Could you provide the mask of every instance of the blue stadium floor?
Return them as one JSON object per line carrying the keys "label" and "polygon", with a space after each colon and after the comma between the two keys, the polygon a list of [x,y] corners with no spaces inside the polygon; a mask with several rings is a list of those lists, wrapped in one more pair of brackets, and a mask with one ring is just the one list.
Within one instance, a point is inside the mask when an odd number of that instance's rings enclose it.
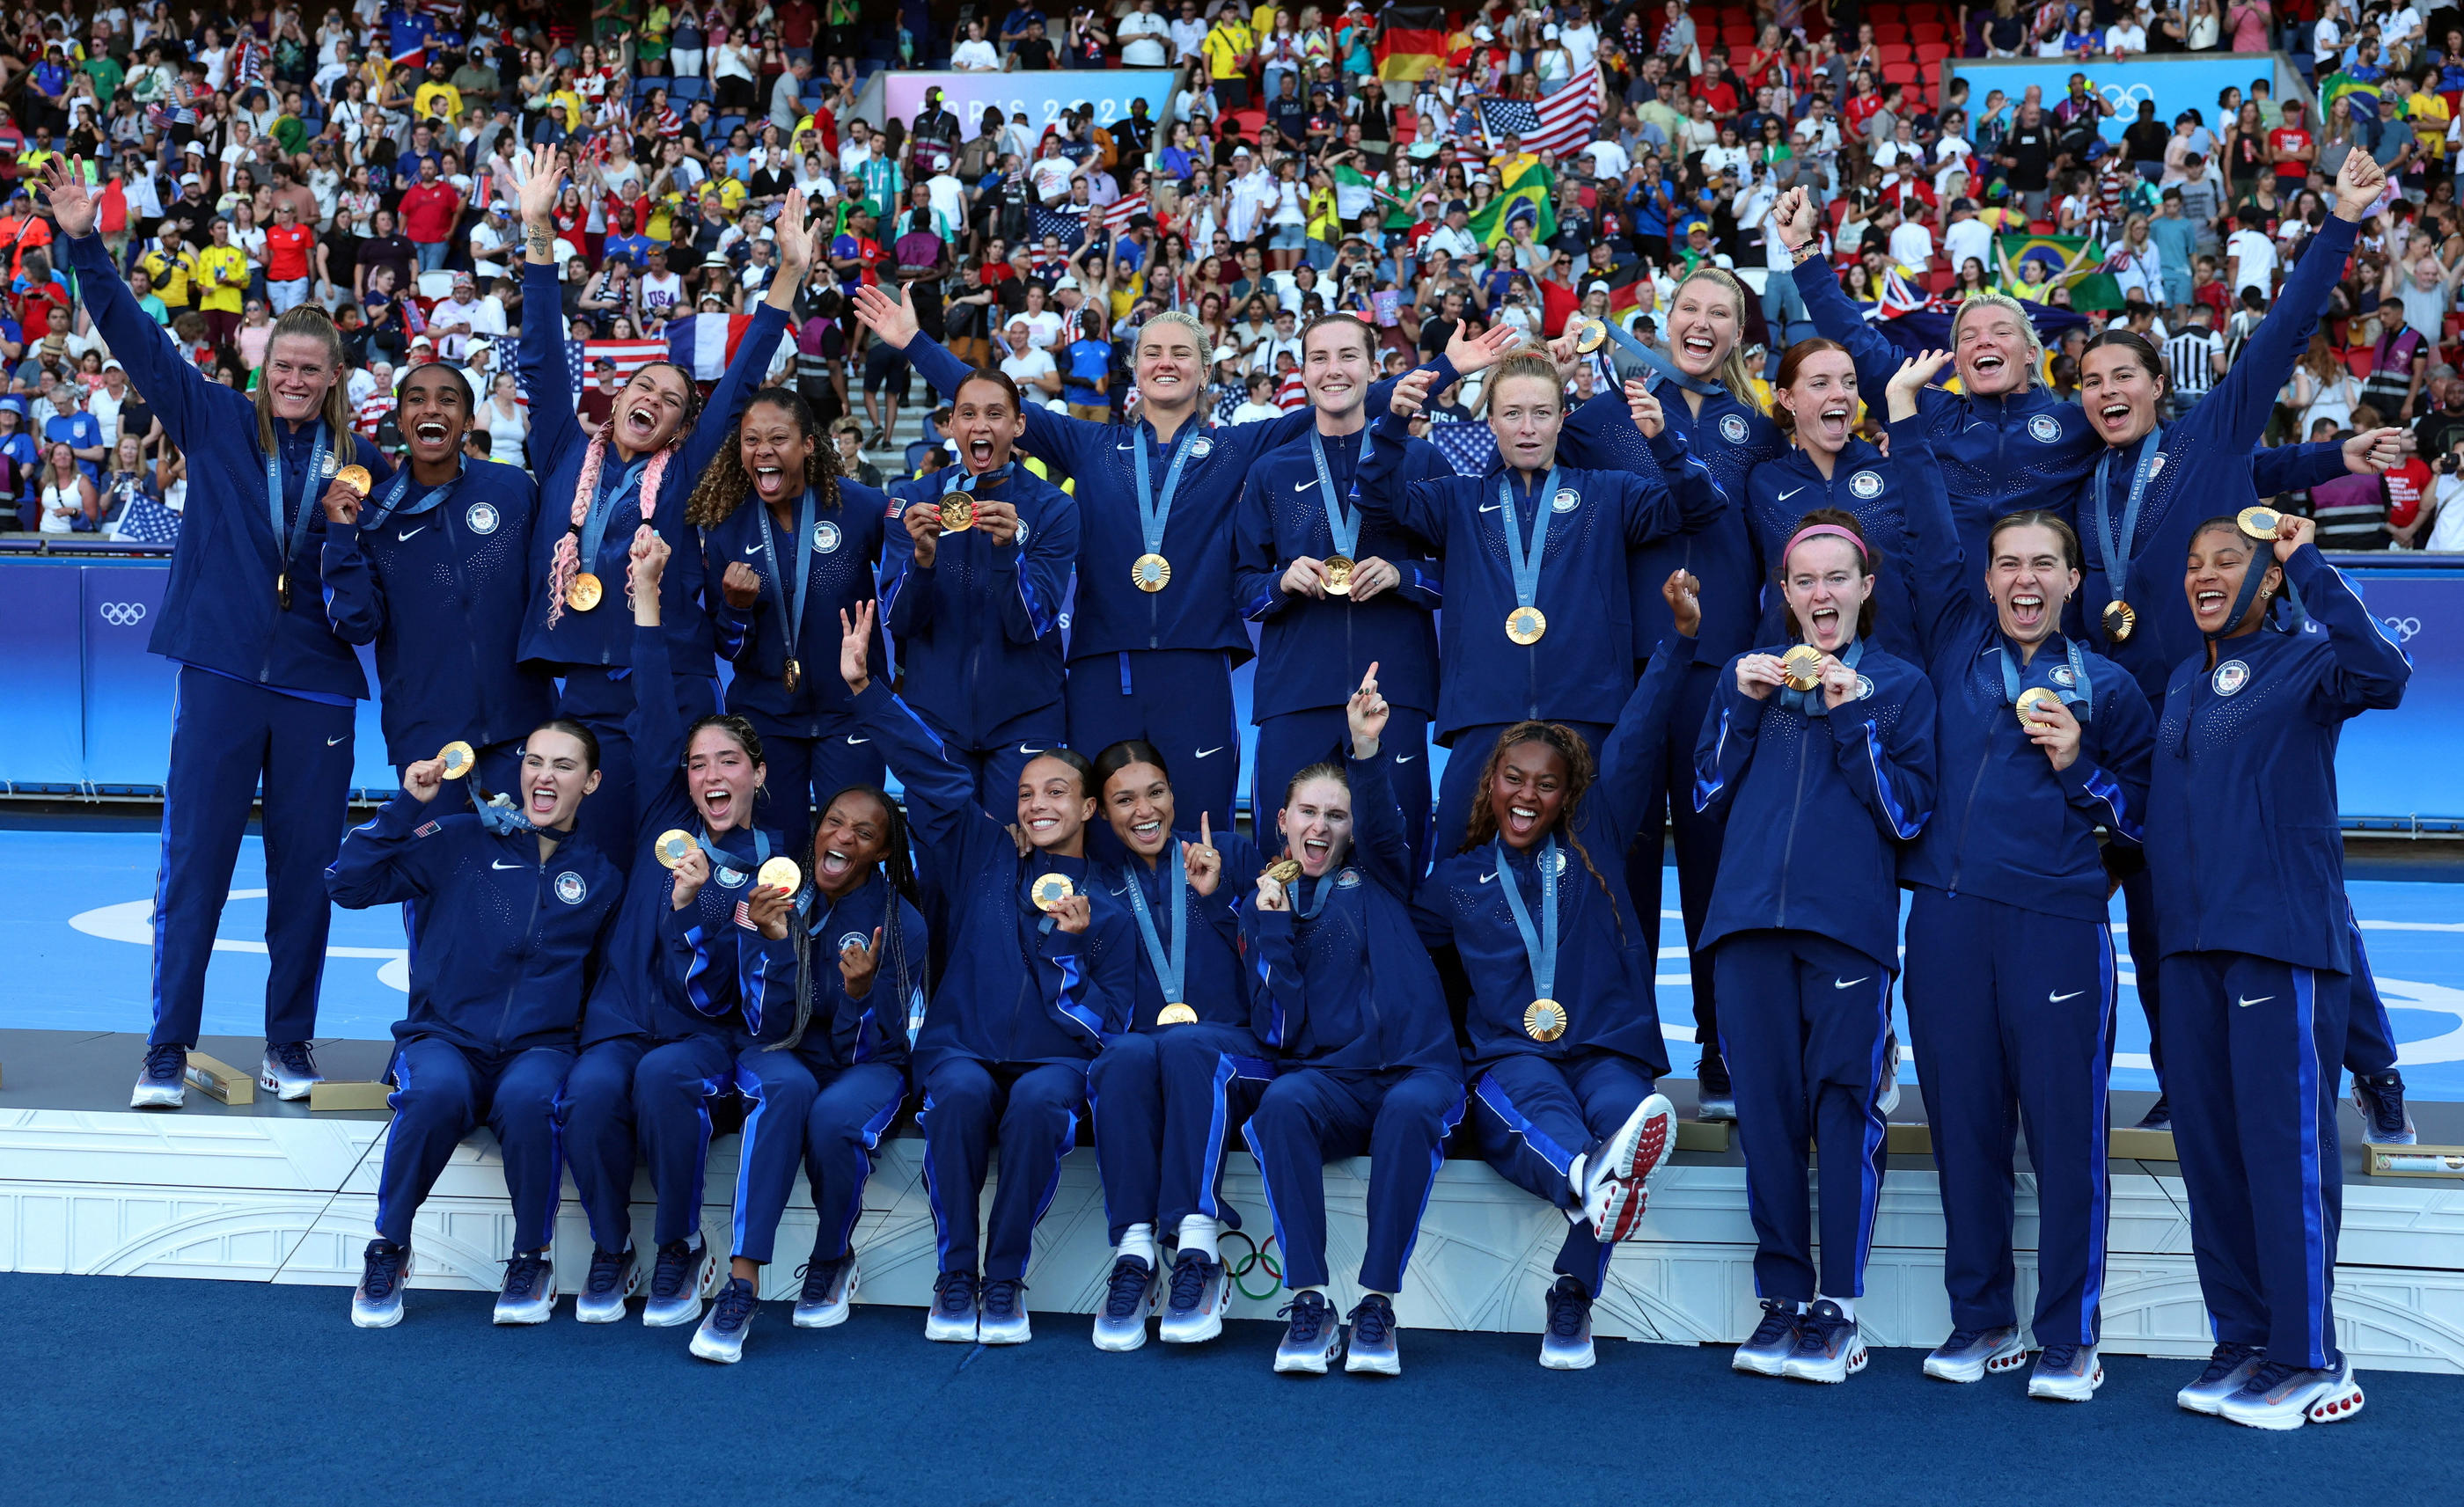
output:
{"label": "blue stadium floor", "polygon": [[[0,994],[0,1027],[143,1032],[150,1022],[149,913],[160,840],[138,829],[75,830],[62,823],[0,827],[0,870],[15,875],[16,902],[0,916],[0,955],[10,959],[9,980]],[[2353,881],[2349,887],[2392,1018],[2410,1092],[2423,1099],[2464,1101],[2464,885],[2409,878]],[[402,1013],[407,980],[397,913],[388,907],[369,912],[336,911],[323,991],[320,1036],[381,1039]],[[208,1034],[253,1035],[262,1030],[264,898],[260,844],[252,837],[244,846],[209,977],[204,1027]],[[1662,948],[1659,1001],[1676,1072],[1686,1077],[1692,1069],[1690,990],[1682,946]],[[2125,950],[2115,1087],[2152,1090],[2145,1018],[2137,1011]],[[1665,874],[1663,930],[1672,942],[1679,940],[1674,869]]]}
{"label": "blue stadium floor", "polygon": [[687,1330],[555,1322],[533,1330],[494,1330],[484,1294],[411,1292],[402,1326],[373,1333],[349,1328],[340,1288],[0,1275],[0,1370],[26,1380],[0,1414],[0,1499],[22,1502],[312,1501],[609,1502],[629,1479],[652,1500],[803,1499],[894,1504],[1207,1502],[1842,1503],[2205,1501],[2235,1489],[2283,1500],[2454,1501],[2459,1469],[2442,1446],[2459,1394],[2454,1377],[2370,1372],[2365,1410],[2350,1421],[2274,1435],[2180,1411],[2170,1393],[2196,1371],[2187,1361],[2113,1358],[2101,1394],[2084,1407],[2027,1401],[2017,1376],[1962,1388],[1923,1379],[1917,1350],[1877,1350],[1866,1373],[1837,1388],[1738,1376],[1721,1348],[1605,1343],[1591,1372],[1543,1372],[1530,1336],[1404,1330],[1400,1378],[1274,1376],[1274,1325],[1234,1321],[1217,1343],[1108,1355],[1091,1349],[1083,1321],[1045,1322],[1025,1347],[988,1349],[924,1343],[918,1310],[861,1307],[843,1328],[796,1332],[767,1304],[739,1365],[717,1368],[686,1356]]}

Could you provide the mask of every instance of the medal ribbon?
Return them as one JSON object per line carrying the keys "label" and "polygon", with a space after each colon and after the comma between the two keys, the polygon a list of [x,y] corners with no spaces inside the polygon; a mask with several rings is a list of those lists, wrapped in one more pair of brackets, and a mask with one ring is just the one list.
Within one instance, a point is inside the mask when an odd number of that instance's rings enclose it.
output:
{"label": "medal ribbon", "polygon": [[1611,320],[1604,320],[1611,339],[1655,374],[1657,380],[1672,383],[1687,391],[1704,396],[1728,395],[1729,390],[1725,384],[1693,377],[1680,369],[1668,357],[1645,344]]}
{"label": "medal ribbon", "polygon": [[286,529],[280,455],[278,444],[266,457],[267,489],[271,532],[277,550],[277,570],[287,572],[295,560],[306,535],[312,513],[318,510],[317,491],[328,452],[328,431],[321,420],[316,427],[310,459],[303,479],[297,512]]}
{"label": "medal ribbon", "polygon": [[799,503],[795,574],[792,588],[781,571],[768,509],[758,497],[754,501],[765,560],[786,609],[782,622],[788,661],[799,659],[801,625],[809,591],[809,568],[813,552],[817,499],[813,489],[806,488]]}
{"label": "medal ribbon", "polygon": [[1536,863],[1543,886],[1542,921],[1536,934],[1518,880],[1508,864],[1509,850],[1501,839],[1493,841],[1500,887],[1504,892],[1526,950],[1536,998],[1554,998],[1554,982],[1559,944],[1559,919],[1557,877],[1559,855],[1552,832],[1545,842]]}
{"label": "medal ribbon", "polygon": [[[1350,872],[1349,868],[1329,873],[1318,880],[1318,887],[1314,903],[1304,911],[1296,911],[1296,921],[1312,921],[1323,911],[1329,899],[1338,886],[1341,876]],[[1303,881],[1294,881],[1294,888]]]}
{"label": "medal ribbon", "polygon": [[979,484],[990,485],[1006,479],[1016,462],[1008,462],[991,471],[979,474],[966,472],[962,465],[950,468],[952,478],[943,484],[942,490],[944,496],[954,491],[977,492]]}
{"label": "medal ribbon", "polygon": [[1146,553],[1159,555],[1173,501],[1191,449],[1191,440],[1201,430],[1194,418],[1184,427],[1173,448],[1173,458],[1167,471],[1160,499],[1154,495],[1146,430],[1138,431],[1134,448],[1135,476],[1140,519]]}
{"label": "medal ribbon", "polygon": [[400,505],[411,483],[409,469],[407,465],[396,472],[380,494],[376,508],[362,519],[360,527],[364,530],[381,526],[390,518],[425,515],[443,504],[466,473],[458,468],[453,478],[445,484],[429,491],[416,503],[407,508]]}
{"label": "medal ribbon", "polygon": [[[2084,722],[2092,711],[2092,688],[2082,650],[2076,640],[2066,641],[2067,661],[2075,683],[2069,688],[2053,682],[2048,686],[2064,704],[2079,709],[2076,714]],[[2021,690],[2021,678],[2016,656],[2007,644],[1999,649],[2006,706],[2015,707]]]}
{"label": "medal ribbon", "polygon": [[611,485],[604,479],[583,524],[580,543],[580,572],[595,574],[600,551],[609,520],[626,496],[638,490],[650,456],[636,457]]}
{"label": "medal ribbon", "polygon": [[2161,426],[2149,431],[2134,470],[2118,534],[2113,527],[2109,500],[2109,471],[2115,449],[2109,446],[2099,459],[2094,475],[2094,523],[2104,560],[2109,601],[2126,601],[2131,549],[2145,490],[2152,478],[2155,462],[2161,451],[2163,432]]}
{"label": "medal ribbon", "polygon": [[[1362,519],[1359,512],[1346,508],[1346,500],[1357,497],[1356,462],[1354,478],[1349,495],[1337,493],[1320,434],[1312,427],[1309,438],[1311,455],[1320,488],[1335,554],[1348,557],[1354,557]],[[1372,438],[1364,427],[1359,461],[1365,461],[1371,453]]]}
{"label": "medal ribbon", "polygon": [[1509,477],[1501,477],[1500,491],[1502,516],[1518,609],[1533,606],[1541,565],[1545,556],[1545,544],[1559,476],[1559,470],[1552,466],[1540,491],[1535,493],[1536,514],[1527,554]]}
{"label": "medal ribbon", "polygon": [[1129,896],[1147,954],[1167,1005],[1185,1003],[1185,970],[1188,936],[1188,891],[1185,880],[1184,860],[1179,841],[1168,834],[1167,842],[1171,850],[1167,885],[1173,906],[1172,942],[1168,950],[1162,942],[1141,881],[1134,869],[1127,870]]}
{"label": "medal ribbon", "polygon": [[[723,872],[741,873],[733,858],[715,845],[706,834],[697,831],[693,840],[711,863],[714,878]],[[771,854],[767,834],[756,827],[752,832],[756,848],[755,869],[767,862]]]}
{"label": "medal ribbon", "polygon": [[[1794,710],[1807,718],[1827,717],[1829,710],[1823,688],[1818,682],[1815,687],[1802,690],[1783,686],[1777,694],[1780,703]],[[1853,669],[1859,664],[1864,645],[1861,638],[1851,641],[1844,653],[1838,656],[1842,664]]]}

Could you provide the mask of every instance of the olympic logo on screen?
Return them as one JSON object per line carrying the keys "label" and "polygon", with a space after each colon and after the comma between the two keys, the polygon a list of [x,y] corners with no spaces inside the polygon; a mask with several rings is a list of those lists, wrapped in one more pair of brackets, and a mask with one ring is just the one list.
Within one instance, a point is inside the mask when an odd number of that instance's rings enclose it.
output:
{"label": "olympic logo on screen", "polygon": [[99,611],[103,621],[108,624],[116,626],[135,626],[142,622],[147,615],[147,607],[143,602],[130,601],[126,602],[106,602],[99,604]]}
{"label": "olympic logo on screen", "polygon": [[2423,629],[2421,620],[2416,617],[2388,617],[2381,620],[2384,626],[2401,643],[2409,643]]}

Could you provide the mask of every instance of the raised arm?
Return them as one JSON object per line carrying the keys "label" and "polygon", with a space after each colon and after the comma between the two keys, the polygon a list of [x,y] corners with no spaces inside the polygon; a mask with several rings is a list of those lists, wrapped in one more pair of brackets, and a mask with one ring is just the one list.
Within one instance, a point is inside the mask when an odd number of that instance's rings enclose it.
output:
{"label": "raised arm", "polygon": [[2335,210],[2303,250],[2272,308],[2246,343],[2238,360],[2186,421],[2209,429],[2228,454],[2254,450],[2274,410],[2275,399],[2323,314],[2354,246],[2358,227],[2385,186],[2385,172],[2366,152],[2349,153],[2335,185]]}
{"label": "raised arm", "polygon": [[1948,500],[1947,486],[1928,437],[1929,423],[1920,413],[1920,392],[1948,360],[1948,353],[1937,351],[1905,361],[1891,379],[1887,391],[1891,458],[1902,478],[1907,561],[1912,580],[1918,640],[1928,659],[1960,633],[1972,630],[1984,617]]}
{"label": "raised arm", "polygon": [[638,526],[630,547],[630,590],[634,602],[635,632],[632,664],[634,708],[627,715],[627,731],[634,747],[637,813],[649,813],[666,782],[683,767],[686,734],[674,693],[671,660],[661,625],[660,584],[671,549],[649,523]]}
{"label": "raised arm", "polygon": [[1697,530],[1715,520],[1727,504],[1725,494],[1715,484],[1708,467],[1691,451],[1683,437],[1665,426],[1660,403],[1643,382],[1634,381],[1625,385],[1631,420],[1643,436],[1659,468],[1656,475],[1627,470],[1619,475],[1625,507],[1625,535],[1629,546],[1640,546],[1676,534]]}
{"label": "raised arm", "polygon": [[541,144],[528,154],[518,193],[524,242],[523,317],[517,354],[522,386],[529,404],[531,449],[542,470],[551,470],[566,448],[583,442],[583,436],[574,406],[575,380],[562,338],[561,291],[553,251],[555,232],[552,214],[563,172],[556,148]]}
{"label": "raised arm", "polygon": [[1818,254],[1819,213],[1804,187],[1793,187],[1784,194],[1772,213],[1784,245],[1797,259],[1792,274],[1805,302],[1810,319],[1818,334],[1840,343],[1850,354],[1861,389],[1881,389],[1898,370],[1901,360],[1898,348],[1868,321],[1840,287],[1836,271]]}
{"label": "raised arm", "polygon": [[2303,610],[2325,628],[2335,667],[2321,685],[2318,715],[2340,720],[2368,710],[2391,709],[2399,705],[2413,669],[2410,660],[2371,612],[2346,576],[2326,562],[2315,546],[2315,525],[2312,519],[2287,516],[2281,520],[2275,553],[2288,579],[2299,593]]}
{"label": "raised arm", "polygon": [[1441,556],[1445,548],[1447,477],[1409,482],[1404,463],[1410,437],[1409,423],[1432,389],[1431,379],[1417,370],[1397,382],[1389,412],[1373,426],[1373,440],[1355,473],[1362,514],[1400,531]]}
{"label": "raised arm", "polygon": [[680,455],[687,476],[699,477],[727,438],[756,391],[760,390],[788,324],[793,301],[811,265],[812,247],[810,228],[804,222],[804,201],[801,191],[791,189],[784,209],[774,225],[781,263],[750,325],[703,407]]}
{"label": "raised arm", "polygon": [[1346,765],[1354,819],[1353,843],[1373,880],[1398,898],[1408,902],[1417,884],[1417,867],[1399,803],[1381,755],[1381,738],[1392,712],[1375,681],[1378,666],[1373,662],[1346,707],[1349,746]]}
{"label": "raised arm", "polygon": [[954,863],[953,873],[972,873],[996,849],[1014,849],[1007,829],[985,813],[976,797],[973,774],[950,757],[942,742],[886,684],[869,675],[869,640],[876,619],[875,603],[866,602],[851,614],[842,611],[841,670],[851,693],[850,710],[868,736],[879,743],[886,763],[901,781],[919,846],[936,848]]}
{"label": "raised arm", "polygon": [[[943,398],[955,402],[971,367],[919,329],[907,288],[901,284],[893,295],[878,287],[859,287],[853,300],[856,317],[881,340],[901,352]],[[1110,443],[1109,426],[1061,413],[1038,404],[1023,404],[1025,448],[1072,475],[1080,474],[1091,464],[1095,450]]]}

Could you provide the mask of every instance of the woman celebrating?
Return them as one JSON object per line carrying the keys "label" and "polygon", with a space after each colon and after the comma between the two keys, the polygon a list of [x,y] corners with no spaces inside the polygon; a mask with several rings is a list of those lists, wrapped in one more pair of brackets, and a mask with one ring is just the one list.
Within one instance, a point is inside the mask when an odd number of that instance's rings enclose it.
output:
{"label": "woman celebrating", "polygon": [[2153,718],[2142,689],[2121,667],[2059,630],[2081,578],[2079,538],[2067,525],[2046,512],[2013,513],[1994,525],[1981,572],[1991,611],[1980,608],[1919,409],[1918,391],[1950,358],[1940,351],[1905,362],[1888,389],[1893,461],[1903,483],[1918,644],[1937,696],[1936,747],[1947,788],[1967,794],[1931,819],[1899,873],[1916,893],[1908,923],[1904,994],[1940,1175],[1952,1333],[1925,1362],[1926,1375],[1962,1383],[2018,1366],[2026,1355],[2013,1296],[2013,1125],[2025,1126],[2039,1201],[2038,1282],[2032,1328],[2042,1350],[2029,1384],[2030,1396],[2084,1402],[2103,1380],[2098,1358],[2108,1206],[2106,1098],[2117,987],[2100,826],[2117,847],[2137,851],[2145,817]]}
{"label": "woman celebrating", "polygon": [[685,522],[700,531],[707,570],[723,596],[713,620],[719,652],[737,667],[727,694],[729,710],[745,717],[761,736],[771,766],[767,806],[755,819],[783,849],[803,844],[816,802],[847,785],[881,783],[884,769],[878,753],[848,734],[846,688],[832,673],[839,614],[875,597],[873,564],[881,556],[887,497],[838,475],[835,456],[803,398],[784,386],[754,393],[735,432],[723,443],[687,502]]}
{"label": "woman celebrating", "polygon": [[[1023,1293],[1036,1223],[1051,1198],[1086,1097],[1089,1062],[1131,1025],[1133,992],[1132,918],[1089,868],[1085,838],[1096,805],[1090,766],[1069,750],[1047,750],[1024,765],[1018,779],[1014,819],[1023,843],[978,803],[973,773],[945,755],[932,732],[869,668],[875,608],[867,602],[843,619],[840,667],[857,732],[876,742],[902,783],[920,848],[938,853],[948,876],[950,961],[913,1046],[939,1265],[926,1338],[956,1343],[1023,1343],[1031,1337]],[[980,1250],[979,1212],[990,1151],[999,1145],[1002,1174]]]}
{"label": "woman celebrating", "polygon": [[1363,516],[1381,528],[1396,530],[1441,561],[1442,614],[1437,740],[1452,750],[1439,796],[1434,834],[1441,849],[1461,841],[1479,796],[1477,778],[1501,732],[1533,718],[1567,723],[1591,743],[1604,739],[1634,687],[1627,552],[1706,520],[1720,498],[1681,438],[1663,430],[1660,402],[1637,383],[1626,390],[1634,420],[1658,464],[1653,473],[1561,467],[1555,448],[1566,407],[1558,366],[1548,355],[1529,353],[1506,358],[1483,392],[1483,405],[1502,464],[1484,478],[1444,475],[1405,483],[1408,426],[1453,366],[1416,370],[1400,381],[1357,473]]}
{"label": "woman celebrating", "polygon": [[1089,1072],[1089,1100],[1115,1260],[1093,1335],[1097,1348],[1123,1352],[1142,1346],[1157,1283],[1157,1231],[1173,1232],[1178,1240],[1159,1338],[1168,1343],[1198,1343],[1219,1335],[1232,1291],[1219,1254],[1220,1221],[1238,1223],[1217,1190],[1225,1135],[1274,1074],[1249,1029],[1249,997],[1234,928],[1234,891],[1221,883],[1225,871],[1252,874],[1264,865],[1255,846],[1235,832],[1215,833],[1205,812],[1194,833],[1176,830],[1177,801],[1163,755],[1151,745],[1132,740],[1101,751],[1092,767],[1102,815],[1122,857],[1098,867],[1101,885],[1133,912],[1138,936],[1132,1028],[1109,1041]]}
{"label": "woman celebrating", "polygon": [[[627,579],[627,541],[637,523],[649,522],[679,555],[663,617],[678,672],[679,716],[706,714],[715,707],[710,625],[703,615],[703,561],[674,493],[690,487],[723,445],[778,346],[792,297],[810,263],[811,244],[800,200],[793,199],[777,226],[781,270],[705,409],[690,371],[669,362],[650,362],[632,375],[615,400],[613,416],[591,435],[574,416],[572,382],[555,319],[525,319],[520,342],[524,385],[533,395],[531,454],[543,497],[571,499],[569,527],[535,529],[531,543],[531,601],[520,654],[563,680],[559,710],[591,726],[602,745],[605,794],[583,819],[605,851],[628,853],[634,763],[624,725],[634,699],[627,627],[620,612],[602,605]],[[525,234],[524,298],[532,309],[556,309],[561,297],[550,216],[564,168],[552,146],[530,154],[520,200]]]}
{"label": "woman celebrating", "polygon": [[810,883],[786,908],[767,906],[755,929],[733,926],[693,943],[687,965],[692,976],[719,972],[749,983],[746,1022],[752,1040],[737,1054],[733,1081],[747,1106],[739,1154],[732,1271],[689,1346],[695,1357],[724,1364],[738,1361],[758,1302],[760,1268],[771,1261],[777,1234],[800,1164],[807,1171],[819,1226],[792,1319],[797,1327],[828,1327],[845,1321],[859,1279],[851,1241],[878,1142],[904,1102],[911,1024],[923,1014],[927,940],[903,817],[878,787],[851,786],[830,797],[806,857]]}
{"label": "woman celebrating", "polygon": [[1410,912],[1419,864],[1388,780],[1379,741],[1390,712],[1373,673],[1347,705],[1349,757],[1298,771],[1283,795],[1279,825],[1289,859],[1257,876],[1255,900],[1240,915],[1244,952],[1255,967],[1254,1035],[1273,1055],[1275,1073],[1243,1132],[1260,1170],[1290,1300],[1275,1370],[1321,1374],[1344,1345],[1343,1328],[1330,1300],[1324,1164],[1330,1157],[1371,1155],[1366,1233],[1347,1371],[1399,1373],[1393,1307],[1447,1140],[1464,1112],[1462,1066],[1441,983]]}
{"label": "woman celebrating", "polygon": [[92,530],[99,512],[99,500],[95,485],[84,476],[70,444],[60,440],[48,447],[41,494],[39,534],[55,537]]}
{"label": "woman celebrating", "polygon": [[1638,1233],[1649,1177],[1674,1147],[1674,1110],[1653,1084],[1668,1068],[1653,994],[1654,965],[1617,859],[1650,796],[1662,788],[1667,718],[1691,660],[1701,622],[1697,581],[1679,570],[1662,586],[1675,626],[1598,748],[1567,726],[1529,720],[1507,730],[1485,755],[1470,827],[1460,852],[1437,863],[1419,897],[1424,935],[1456,947],[1470,987],[1465,1028],[1483,1150],[1499,1173],[1562,1210],[1573,1224],[1556,1260],[1540,1364],[1555,1369],[1592,1365],[1591,1306],[1601,1291],[1614,1244]]}
{"label": "woman celebrating", "polygon": [[598,784],[594,736],[582,725],[558,718],[530,732],[520,762],[518,805],[482,804],[477,812],[431,814],[449,773],[443,757],[421,759],[405,772],[403,791],[347,836],[326,877],[332,900],[348,908],[417,903],[435,941],[412,954],[407,1016],[393,1028],[398,1046],[387,1074],[394,1085],[371,1239],[350,1313],[358,1327],[387,1327],[401,1321],[415,1214],[465,1136],[484,1123],[497,1140],[516,1228],[495,1322],[536,1324],[550,1318],[558,1295],[548,1250],[561,1179],[554,1108],[575,1059],[587,982],[625,889],[625,872],[575,832],[579,804]]}
{"label": "woman celebrating", "polygon": [[[1885,1146],[1884,1088],[1898,931],[1895,875],[1901,848],[1918,836],[1933,803],[1935,695],[1918,667],[1872,644],[1877,558],[1851,513],[1825,509],[1809,514],[1778,554],[1777,578],[1794,641],[1740,656],[1728,665],[1695,751],[1696,808],[1727,819],[1726,843],[1703,939],[1720,981],[1722,1049],[1734,1084],[1758,1251],[1754,1267],[1765,1318],[1732,1361],[1738,1370],[1838,1383],[1866,1364],[1855,1314],[1877,1210]],[[1808,1142],[1820,1150],[1821,1269],[1817,1287],[1807,1187]]]}

